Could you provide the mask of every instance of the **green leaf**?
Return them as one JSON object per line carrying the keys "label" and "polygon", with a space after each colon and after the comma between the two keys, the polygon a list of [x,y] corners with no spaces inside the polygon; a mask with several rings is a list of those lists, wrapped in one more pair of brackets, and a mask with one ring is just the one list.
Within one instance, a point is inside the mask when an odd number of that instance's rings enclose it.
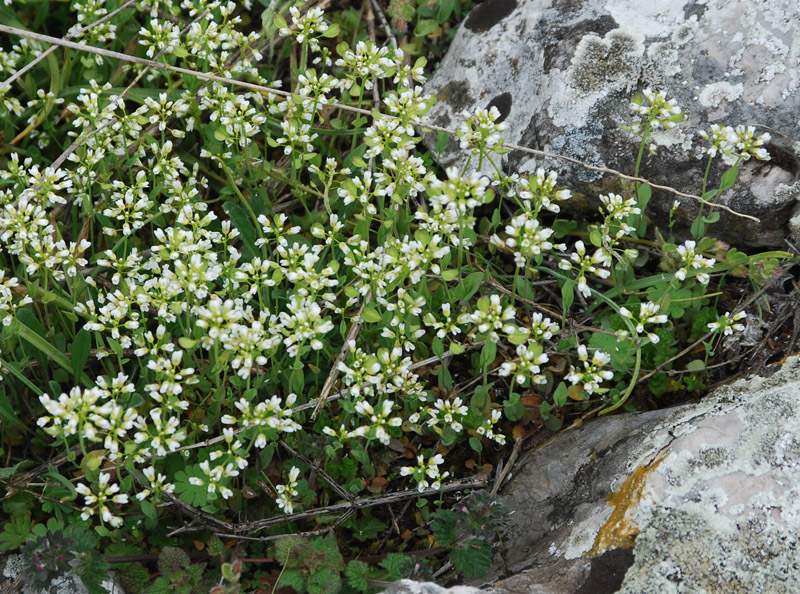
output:
{"label": "green leaf", "polygon": [[146,500],[142,500],[139,504],[143,514],[147,517],[152,518],[157,518],[157,511],[155,506],[150,502]]}
{"label": "green leaf", "polygon": [[449,349],[453,354],[458,355],[459,355],[465,352],[465,347],[462,345],[458,343],[452,342],[449,347]]}
{"label": "green leaf", "polygon": [[322,33],[322,37],[327,38],[334,38],[340,34],[340,27],[337,23],[333,23],[328,26],[328,28]]}
{"label": "green leaf", "polygon": [[504,407],[504,413],[509,420],[513,422],[521,419],[524,413],[524,407],[519,393],[514,393],[503,403]]}
{"label": "green leaf", "polygon": [[722,174],[720,185],[720,191],[723,191],[735,185],[738,175],[739,171],[739,167],[731,167]]}
{"label": "green leaf", "polygon": [[0,535],[0,551],[7,551],[16,549],[24,543],[29,537],[31,533],[32,522],[30,514],[13,516],[5,525],[3,531]]}
{"label": "green leaf", "polygon": [[370,323],[376,323],[381,321],[381,316],[378,312],[373,306],[368,305],[364,307],[361,313],[361,317],[365,322]]}
{"label": "green leaf", "polygon": [[[176,493],[181,500],[190,505],[201,507],[208,503],[208,494],[206,482],[207,478],[199,467],[199,465],[193,465],[188,467],[184,470],[180,470],[176,472],[174,481]],[[200,485],[194,485],[189,482],[189,479],[194,476],[204,479],[204,483]]]}
{"label": "green leaf", "polygon": [[456,4],[455,0],[440,0],[440,1],[436,17],[436,19],[440,24],[444,24],[450,17],[454,9]]}
{"label": "green leaf", "polygon": [[439,25],[435,20],[431,19],[421,19],[417,24],[414,30],[414,35],[417,37],[424,37],[431,34],[440,29]]}
{"label": "green leaf", "polygon": [[273,21],[276,28],[280,29],[284,29],[287,28],[287,23],[283,16],[279,14],[275,14]]}
{"label": "green leaf", "polygon": [[385,559],[379,563],[389,574],[388,578],[391,580],[398,580],[402,578],[402,569],[412,562],[410,557],[401,553],[389,553]]}
{"label": "green leaf", "polygon": [[489,386],[479,385],[474,392],[470,404],[470,409],[475,412],[481,414],[488,410],[490,402]]}
{"label": "green leaf", "polygon": [[455,280],[459,275],[459,271],[455,269],[446,270],[442,271],[441,276],[445,282],[449,282]]}
{"label": "green leaf", "polygon": [[[66,370],[72,373],[72,366],[70,361],[63,352],[59,350],[45,338],[41,336],[30,327],[21,321],[19,315],[17,319],[13,320],[11,326],[12,335],[16,334],[26,342],[33,346]],[[93,387],[94,385],[85,373],[80,373],[78,379],[87,387]],[[18,314],[29,310],[23,309],[19,309]]]}
{"label": "green leaf", "polygon": [[470,437],[469,442],[470,446],[473,450],[477,452],[481,452],[483,448],[480,440],[474,437]]}
{"label": "green leaf", "polygon": [[88,359],[91,348],[91,337],[90,333],[82,329],[76,335],[70,350],[70,356],[73,374],[77,380],[84,368]]}
{"label": "green leaf", "polygon": [[565,406],[567,400],[568,390],[566,385],[564,382],[560,382],[553,394],[553,399],[555,404],[560,407]]}
{"label": "green leaf", "polygon": [[28,466],[31,462],[27,460],[23,460],[11,467],[5,468],[0,468],[0,478],[6,478],[10,477],[19,472],[22,467]]}
{"label": "green leaf", "polygon": [[255,257],[260,253],[255,245],[255,241],[257,233],[250,218],[243,208],[231,201],[227,201],[223,204],[223,208],[240,234],[244,249],[248,257],[248,261]]}
{"label": "green leaf", "polygon": [[463,543],[451,552],[450,559],[456,569],[464,578],[481,577],[488,571],[491,561],[491,546],[485,541],[474,538]]}
{"label": "green leaf", "polygon": [[464,304],[471,299],[474,294],[478,291],[484,278],[484,272],[475,272],[465,277],[459,286],[460,297],[458,297],[463,305]]}
{"label": "green leaf", "polygon": [[192,339],[188,337],[183,336],[178,339],[179,344],[181,348],[189,350],[193,348],[197,345],[199,341]]}
{"label": "green leaf", "polygon": [[483,345],[480,355],[480,364],[482,369],[488,368],[494,361],[496,357],[497,350],[497,346],[495,342],[489,340]]}
{"label": "green leaf", "polygon": [[652,193],[651,187],[647,184],[640,184],[637,188],[636,192],[637,196],[637,203],[640,209],[644,210],[649,202],[651,197]]}
{"label": "green leaf", "polygon": [[445,150],[449,140],[451,134],[444,132],[437,132],[437,140],[434,151],[436,155],[441,155]]}
{"label": "green leaf", "polygon": [[433,354],[440,359],[443,357],[444,352],[444,348],[441,340],[438,336],[433,338],[431,346]]}
{"label": "green leaf", "polygon": [[525,333],[517,331],[513,334],[508,336],[508,340],[511,344],[516,345],[520,345],[524,343],[529,339],[529,335]]}
{"label": "green leaf", "polygon": [[345,570],[345,575],[348,585],[360,592],[365,592],[368,588],[367,578],[371,567],[365,562],[357,560],[354,560],[349,562]]}
{"label": "green leaf", "polygon": [[569,309],[574,301],[574,288],[575,282],[572,280],[567,280],[561,287],[561,293],[563,304],[564,309]]}
{"label": "green leaf", "polygon": [[686,370],[695,371],[702,371],[706,369],[706,362],[701,359],[697,359],[689,362],[686,366]]}

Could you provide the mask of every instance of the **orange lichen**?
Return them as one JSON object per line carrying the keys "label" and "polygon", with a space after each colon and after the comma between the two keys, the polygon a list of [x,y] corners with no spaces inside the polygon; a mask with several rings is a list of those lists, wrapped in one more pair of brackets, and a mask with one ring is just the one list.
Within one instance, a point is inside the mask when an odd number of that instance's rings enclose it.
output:
{"label": "orange lichen", "polygon": [[599,556],[609,549],[618,548],[632,548],[639,533],[638,527],[632,520],[633,513],[637,508],[643,494],[648,474],[657,468],[665,456],[661,455],[649,464],[638,467],[617,490],[608,496],[607,501],[614,509],[605,524],[599,529],[592,547],[584,556],[592,557]]}

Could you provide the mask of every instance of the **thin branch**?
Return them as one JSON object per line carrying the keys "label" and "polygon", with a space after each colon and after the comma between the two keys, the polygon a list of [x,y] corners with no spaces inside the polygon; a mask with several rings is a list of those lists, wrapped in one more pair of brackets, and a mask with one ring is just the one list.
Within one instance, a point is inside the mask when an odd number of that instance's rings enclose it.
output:
{"label": "thin branch", "polygon": [[[449,350],[444,352],[441,358],[433,356],[417,362],[407,368],[411,371],[428,365],[443,361],[448,358],[457,354]],[[201,448],[210,446],[221,442],[227,439],[221,435],[203,441],[183,446],[175,450],[176,452]],[[319,399],[316,398],[304,404],[292,408],[292,413],[298,412],[316,407]],[[326,401],[331,402],[339,399],[347,394],[347,390],[343,390],[335,394],[329,396]],[[485,341],[478,341],[464,347],[465,352],[479,347],[483,345]],[[258,425],[245,426],[235,430],[233,434],[237,435]]]}
{"label": "thin branch", "polygon": [[377,14],[382,26],[384,30],[384,33],[389,40],[393,48],[397,49],[398,43],[384,14],[382,8],[377,0],[368,0],[370,3],[375,14]]}
{"label": "thin branch", "polygon": [[[103,56],[194,76],[198,78],[241,87],[262,93],[267,93],[290,98],[292,93],[282,90],[166,64],[117,52],[36,33],[0,24],[0,32],[32,39],[43,42],[97,54]],[[644,178],[624,174],[614,169],[595,166],[571,157],[512,144],[504,144],[505,147],[539,156],[567,161],[587,169],[610,174],[626,180],[649,184],[653,188],[664,190],[676,195],[692,199],[714,208],[725,210],[735,216],[759,222],[757,217],[738,212],[725,205],[712,203],[697,195],[683,192],[672,187],[653,183]],[[426,131],[437,131],[455,135],[454,130],[426,123],[419,126]],[[370,111],[342,104],[335,104],[337,108],[369,116],[373,115]],[[387,117],[398,117],[390,114],[381,114]]]}
{"label": "thin branch", "polygon": [[283,515],[233,526],[233,533],[253,532],[289,521],[296,521],[348,511],[354,507],[361,509],[421,497],[437,495],[443,492],[448,492],[466,489],[485,488],[489,482],[485,479],[467,478],[444,485],[440,489],[428,488],[422,491],[410,490],[374,497],[359,498],[349,502],[345,502],[288,515]]}
{"label": "thin branch", "polygon": [[339,374],[339,364],[342,362],[349,351],[349,345],[351,341],[354,341],[363,324],[361,317],[365,307],[371,300],[371,291],[369,291],[365,297],[355,319],[352,323],[341,349],[335,360],[318,398],[316,406],[311,416],[312,421],[316,419],[325,403]]}
{"label": "thin branch", "polygon": [[[0,83],[0,94],[16,80],[34,67],[58,48],[58,44],[53,46],[42,52],[22,68],[13,74],[7,79]],[[113,18],[122,11],[135,4],[136,0],[129,0],[113,11],[101,18],[73,32],[66,35],[64,39],[72,39],[81,35],[94,27],[103,23]]]}

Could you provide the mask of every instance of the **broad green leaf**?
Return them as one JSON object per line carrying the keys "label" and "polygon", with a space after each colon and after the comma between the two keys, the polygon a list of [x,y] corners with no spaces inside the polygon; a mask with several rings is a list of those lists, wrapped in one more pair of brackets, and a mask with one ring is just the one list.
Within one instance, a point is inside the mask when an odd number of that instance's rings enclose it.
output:
{"label": "broad green leaf", "polygon": [[333,23],[328,26],[328,28],[322,33],[322,37],[329,38],[333,38],[339,35],[340,31],[340,27],[337,23]]}
{"label": "broad green leaf", "polygon": [[574,300],[574,288],[575,282],[571,280],[564,282],[561,288],[561,292],[564,309],[568,310],[571,306]]}
{"label": "broad green leaf", "polygon": [[460,293],[460,299],[462,304],[470,300],[472,297],[478,290],[484,278],[484,272],[475,272],[464,278],[458,288]]}
{"label": "broad green leaf", "polygon": [[494,341],[488,340],[483,346],[480,355],[480,363],[481,367],[485,369],[491,365],[494,361],[496,357],[497,349],[497,345]]}
{"label": "broad green leaf", "polygon": [[450,133],[442,132],[441,131],[437,133],[437,140],[434,151],[438,155],[444,153],[448,143],[450,137]]}
{"label": "broad green leaf", "polygon": [[723,191],[735,185],[738,175],[739,171],[739,167],[731,167],[722,174],[720,185],[720,191]]}
{"label": "broad green leaf", "polygon": [[444,353],[444,347],[442,342],[440,338],[437,336],[432,339],[431,348],[434,355],[441,359]]}
{"label": "broad green leaf", "polygon": [[361,313],[361,317],[365,322],[370,323],[376,323],[381,321],[381,316],[377,310],[372,305],[366,305]]}
{"label": "broad green leaf", "polygon": [[567,399],[568,390],[566,385],[564,382],[560,382],[553,394],[553,399],[555,404],[560,407],[565,406]]}
{"label": "broad green leaf", "polygon": [[424,37],[431,34],[440,29],[439,25],[435,20],[431,19],[423,19],[418,22],[414,30],[414,35],[417,37]]}
{"label": "broad green leaf", "polygon": [[245,210],[238,205],[231,201],[227,201],[223,204],[223,208],[230,218],[232,223],[240,233],[240,237],[249,260],[259,255],[258,249],[255,245],[255,240],[257,234],[253,223]]}
{"label": "broad green leaf", "polygon": [[73,374],[77,380],[84,368],[88,359],[91,348],[91,337],[90,333],[82,329],[76,335],[70,350],[70,356]]}
{"label": "broad green leaf", "polygon": [[450,344],[449,349],[453,354],[457,355],[461,354],[465,351],[465,347],[462,345],[454,342]]}
{"label": "broad green leaf", "polygon": [[[32,329],[20,321],[19,317],[13,320],[11,326],[13,334],[16,334],[25,341],[40,351],[55,362],[64,369],[72,374],[72,366],[70,361],[63,352],[59,350],[46,339],[38,334]],[[81,372],[78,377],[79,381],[87,387],[93,387],[94,383],[90,380],[86,374]],[[18,310],[19,313],[27,310]]]}
{"label": "broad green leaf", "polygon": [[455,280],[459,275],[459,271],[455,269],[448,270],[444,270],[441,274],[442,278],[445,282],[449,282]]}

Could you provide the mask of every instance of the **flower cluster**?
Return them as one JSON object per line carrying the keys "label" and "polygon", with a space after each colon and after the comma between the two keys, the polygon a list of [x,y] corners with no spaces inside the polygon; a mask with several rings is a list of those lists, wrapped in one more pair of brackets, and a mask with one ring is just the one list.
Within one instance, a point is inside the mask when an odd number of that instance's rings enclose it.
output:
{"label": "flower cluster", "polygon": [[293,501],[299,494],[297,487],[298,479],[300,472],[299,468],[293,466],[289,473],[287,483],[276,485],[276,490],[278,494],[276,501],[278,508],[282,510],[285,514],[290,515],[294,512],[294,505]]}
{"label": "flower cluster", "polygon": [[538,168],[535,174],[527,178],[523,178],[518,181],[519,188],[516,192],[525,210],[532,213],[533,217],[537,217],[542,208],[557,215],[560,211],[559,203],[571,199],[571,191],[567,189],[557,189],[557,173],[553,171],[546,171],[542,168]]}
{"label": "flower cluster", "polygon": [[442,473],[438,467],[444,463],[444,458],[440,453],[430,457],[426,460],[422,454],[417,456],[417,466],[404,466],[400,468],[400,476],[411,476],[417,483],[417,488],[420,493],[430,487],[436,489],[441,488],[441,481],[451,474],[447,472]]}
{"label": "flower cluster", "polygon": [[465,112],[461,114],[466,118],[460,125],[456,133],[460,140],[460,145],[463,150],[473,147],[482,152],[488,149],[494,149],[503,142],[502,133],[506,130],[507,124],[497,122],[501,115],[496,106],[491,106],[489,110],[478,108],[473,113]]}
{"label": "flower cluster", "polygon": [[754,126],[738,125],[735,129],[729,126],[721,126],[713,123],[710,128],[710,133],[703,130],[699,131],[700,136],[709,142],[709,146],[702,150],[711,159],[721,152],[723,161],[727,164],[734,166],[753,157],[759,160],[769,160],[770,156],[764,145],[771,140],[771,134],[765,133],[756,137]]}
{"label": "flower cluster", "polygon": [[507,334],[514,334],[517,328],[513,321],[517,315],[513,306],[504,306],[499,295],[493,294],[489,296],[483,296],[478,301],[475,312],[462,314],[457,321],[462,324],[474,324],[480,334],[488,334],[489,340],[499,341],[498,329]]}
{"label": "flower cluster", "polygon": [[600,350],[595,350],[590,361],[588,351],[585,345],[579,344],[577,347],[578,356],[583,368],[570,365],[570,370],[565,379],[575,385],[580,385],[583,391],[590,395],[597,393],[601,393],[607,389],[599,387],[602,382],[613,378],[613,372],[604,368],[611,360],[608,354]]}
{"label": "flower cluster", "polygon": [[710,281],[710,277],[708,273],[717,261],[713,258],[706,258],[696,252],[697,245],[695,241],[691,240],[687,240],[676,248],[680,259],[679,268],[675,274],[676,278],[682,281],[686,279],[687,273],[690,269],[698,271],[696,274],[697,281],[705,285]]}
{"label": "flower cluster", "polygon": [[742,311],[732,315],[728,312],[725,313],[717,319],[717,321],[707,324],[707,327],[714,332],[720,332],[725,336],[731,335],[734,331],[739,332],[744,330],[745,326],[738,322],[746,317],[746,313]]}
{"label": "flower cluster", "polygon": [[603,248],[596,249],[592,255],[588,254],[583,240],[578,240],[574,245],[574,252],[570,255],[570,259],[561,259],[559,262],[559,268],[563,270],[575,270],[577,275],[577,289],[583,296],[587,298],[591,296],[591,290],[588,286],[586,274],[591,273],[602,279],[609,278],[610,272],[611,258]]}
{"label": "flower cluster", "polygon": [[123,519],[119,516],[115,516],[108,504],[114,503],[119,504],[127,504],[129,500],[127,494],[119,493],[120,489],[119,485],[109,483],[111,477],[110,473],[100,473],[95,492],[83,483],[76,484],[75,490],[84,497],[84,506],[81,511],[81,519],[87,520],[97,512],[100,516],[102,521],[107,523],[113,527],[120,527],[123,523]]}
{"label": "flower cluster", "polygon": [[648,88],[643,90],[642,95],[634,97],[630,104],[631,111],[638,116],[640,121],[633,124],[627,128],[636,135],[641,136],[645,129],[656,130],[662,127],[667,130],[675,127],[683,118],[683,114],[674,99],[667,100],[665,92],[652,90]]}
{"label": "flower cluster", "polygon": [[[541,226],[539,220],[530,217],[526,212],[513,218],[510,224],[504,228],[507,236],[505,240],[501,239],[498,235],[493,235],[490,239],[492,244],[506,247],[512,251],[516,266],[523,269],[531,258],[541,264],[543,253],[553,250],[554,244],[549,240],[555,230]],[[566,249],[565,245],[558,245],[559,249]]]}
{"label": "flower cluster", "polygon": [[[620,307],[619,313],[622,317],[630,320],[634,323],[636,332],[640,335],[645,332],[645,324],[665,324],[668,320],[668,315],[656,313],[661,309],[659,305],[650,301],[640,303],[638,314],[635,314],[625,307]],[[647,332],[646,335],[651,344],[656,344],[660,341],[658,335],[652,332]]]}

